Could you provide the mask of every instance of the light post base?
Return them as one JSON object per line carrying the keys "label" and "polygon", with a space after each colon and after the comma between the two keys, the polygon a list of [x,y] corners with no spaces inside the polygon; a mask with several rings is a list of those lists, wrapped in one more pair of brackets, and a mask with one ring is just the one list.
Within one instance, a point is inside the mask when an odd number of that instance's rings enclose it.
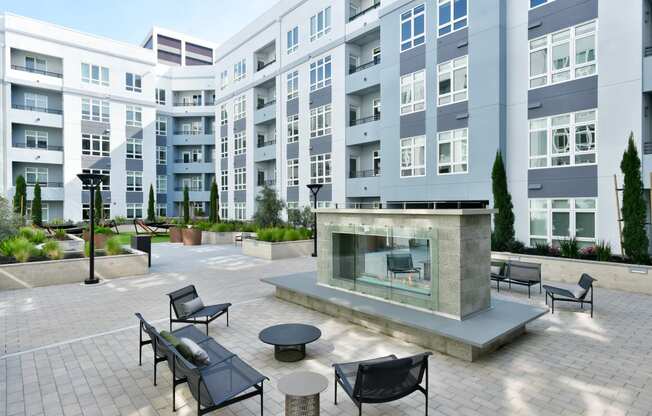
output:
{"label": "light post base", "polygon": [[311,253],[311,257],[317,257],[317,254],[315,253]]}
{"label": "light post base", "polygon": [[100,280],[95,278],[96,279],[88,279],[84,280],[84,284],[88,285],[97,284],[101,281]]}

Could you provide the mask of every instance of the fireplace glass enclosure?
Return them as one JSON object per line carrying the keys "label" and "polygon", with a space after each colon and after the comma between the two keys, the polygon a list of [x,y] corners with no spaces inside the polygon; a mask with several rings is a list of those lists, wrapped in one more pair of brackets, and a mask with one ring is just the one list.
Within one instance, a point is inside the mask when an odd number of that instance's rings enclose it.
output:
{"label": "fireplace glass enclosure", "polygon": [[415,229],[388,226],[375,228],[370,226],[352,225],[346,226],[334,225],[327,227],[332,234],[332,277],[329,284],[350,290],[400,303],[431,310],[437,310],[438,303],[437,248],[436,229]]}

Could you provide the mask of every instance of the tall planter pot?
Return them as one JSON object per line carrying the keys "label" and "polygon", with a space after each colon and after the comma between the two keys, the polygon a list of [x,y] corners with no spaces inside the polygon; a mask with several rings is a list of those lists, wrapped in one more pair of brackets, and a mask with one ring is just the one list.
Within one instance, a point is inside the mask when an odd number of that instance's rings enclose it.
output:
{"label": "tall planter pot", "polygon": [[182,239],[184,245],[201,245],[202,239],[202,231],[197,228],[186,228],[182,230]]}
{"label": "tall planter pot", "polygon": [[183,228],[179,227],[170,227],[169,232],[170,238],[170,242],[173,243],[179,243],[183,242],[182,233]]}
{"label": "tall planter pot", "polygon": [[[106,234],[94,234],[94,242],[95,248],[96,250],[105,248],[106,242],[111,236]],[[89,232],[86,230],[84,230],[82,236],[82,237],[85,241],[89,241]]]}

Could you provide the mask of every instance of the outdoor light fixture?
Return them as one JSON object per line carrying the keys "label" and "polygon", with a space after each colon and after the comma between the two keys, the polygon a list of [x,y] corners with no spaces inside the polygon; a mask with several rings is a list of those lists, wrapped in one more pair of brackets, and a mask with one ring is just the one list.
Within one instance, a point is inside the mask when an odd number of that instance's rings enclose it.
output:
{"label": "outdoor light fixture", "polygon": [[89,242],[90,246],[89,261],[89,277],[83,282],[86,284],[95,284],[99,283],[99,279],[95,278],[94,271],[95,250],[94,239],[94,193],[97,187],[99,192],[99,187],[103,179],[103,175],[99,174],[89,174],[84,173],[76,175],[83,184],[89,187],[90,192],[89,219]]}
{"label": "outdoor light fixture", "polygon": [[312,257],[317,257],[317,231],[316,216],[316,212],[314,211],[317,207],[317,195],[324,184],[308,184],[307,187],[311,191],[313,198],[314,202],[313,209],[313,242],[314,246],[313,250]]}

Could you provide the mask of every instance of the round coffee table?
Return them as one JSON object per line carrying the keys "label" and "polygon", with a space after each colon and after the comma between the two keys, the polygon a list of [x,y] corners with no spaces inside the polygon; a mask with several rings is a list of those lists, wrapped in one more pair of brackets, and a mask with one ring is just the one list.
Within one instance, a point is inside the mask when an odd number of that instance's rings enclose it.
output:
{"label": "round coffee table", "polygon": [[283,377],[279,380],[277,386],[279,390],[286,395],[285,400],[285,416],[318,416],[320,413],[320,400],[319,395],[328,387],[328,381],[324,376],[311,372],[303,371],[290,374]]}
{"label": "round coffee table", "polygon": [[264,343],[273,345],[275,349],[275,357],[278,361],[289,362],[293,362],[301,360],[305,357],[305,345],[315,341],[321,337],[321,331],[314,326],[302,324],[281,324],[266,328],[260,332],[259,339]]}

